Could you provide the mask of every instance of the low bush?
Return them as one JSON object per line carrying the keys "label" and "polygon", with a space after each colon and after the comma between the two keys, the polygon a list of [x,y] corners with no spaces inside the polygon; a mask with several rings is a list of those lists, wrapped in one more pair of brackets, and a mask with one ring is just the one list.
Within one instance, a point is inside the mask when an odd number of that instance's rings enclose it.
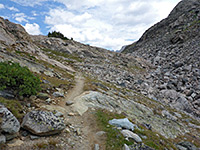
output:
{"label": "low bush", "polygon": [[0,62],[0,90],[9,90],[15,93],[16,96],[23,96],[27,97],[28,96],[37,94],[38,91],[40,91],[40,79],[32,74],[30,70],[26,67],[21,67],[18,63],[6,62]]}
{"label": "low bush", "polygon": [[70,40],[68,38],[63,35],[63,34],[59,32],[53,31],[54,32],[49,32],[48,35],[48,37],[51,37],[60,38],[64,40]]}

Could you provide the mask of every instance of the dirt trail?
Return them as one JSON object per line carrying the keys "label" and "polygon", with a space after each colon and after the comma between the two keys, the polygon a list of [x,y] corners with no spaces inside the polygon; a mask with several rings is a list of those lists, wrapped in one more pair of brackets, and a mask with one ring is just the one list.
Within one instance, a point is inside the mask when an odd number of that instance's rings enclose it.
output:
{"label": "dirt trail", "polygon": [[[74,130],[78,131],[78,133],[76,132],[75,131],[76,135],[74,135],[74,132],[70,132],[67,137],[69,139],[74,143],[74,144],[75,145],[68,149],[71,150],[93,150],[94,148],[94,144],[99,144],[102,150],[104,149],[102,145],[103,145],[104,142],[100,139],[98,138],[96,134],[99,130],[97,126],[96,125],[96,121],[94,115],[94,113],[90,110],[89,110],[81,115],[75,110],[80,108],[81,107],[76,107],[77,105],[76,101],[76,97],[80,96],[84,91],[84,79],[80,73],[78,74],[77,74],[75,78],[76,84],[68,93],[66,96],[66,97],[62,103],[62,108],[63,106],[66,110],[65,118],[67,118],[67,122],[74,128]],[[76,103],[70,106],[66,106],[65,104],[67,101],[71,101]],[[74,115],[73,116],[69,116],[69,113],[74,113]]]}
{"label": "dirt trail", "polygon": [[81,75],[80,73],[76,75],[75,79],[76,83],[75,87],[71,90],[70,90],[65,99],[65,103],[67,101],[73,101],[75,97],[79,96],[83,91],[84,83],[84,79]]}

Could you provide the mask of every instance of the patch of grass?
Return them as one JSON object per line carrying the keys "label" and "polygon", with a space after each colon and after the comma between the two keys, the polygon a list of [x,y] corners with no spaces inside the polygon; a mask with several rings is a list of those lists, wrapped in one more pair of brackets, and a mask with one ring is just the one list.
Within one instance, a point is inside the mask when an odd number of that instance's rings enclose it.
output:
{"label": "patch of grass", "polygon": [[36,58],[32,55],[29,54],[29,53],[21,51],[16,50],[15,52],[21,56],[27,57],[32,60],[36,60]]}
{"label": "patch of grass", "polygon": [[130,145],[134,143],[131,142],[126,140],[125,139],[122,135],[118,129],[114,128],[110,125],[109,126],[108,121],[113,119],[116,118],[124,118],[124,116],[122,115],[117,114],[108,112],[104,110],[97,110],[96,114],[97,122],[98,125],[101,129],[102,130],[106,132],[106,149],[109,150],[120,150],[122,149],[124,144]]}
{"label": "patch of grass", "polygon": [[133,99],[139,103],[143,105],[153,109],[157,109],[159,105],[160,106],[163,105],[159,102],[149,98],[137,92],[133,91],[132,91],[134,94],[134,96],[130,96],[129,99]]}
{"label": "patch of grass", "polygon": [[24,109],[23,108],[21,104],[18,100],[10,100],[0,97],[0,103],[2,104],[11,111],[16,118],[20,120],[23,118],[24,114],[22,113]]}
{"label": "patch of grass", "polygon": [[197,120],[191,117],[185,113],[181,112],[180,114],[182,115],[182,120],[186,120],[187,119],[191,121],[189,122],[198,126],[200,126],[200,122]]}
{"label": "patch of grass", "polygon": [[[67,87],[71,87],[75,84],[74,83],[72,80],[72,82],[67,80],[62,80],[55,77],[50,77],[46,75],[42,74],[41,73],[40,77],[42,81],[43,79],[48,81],[51,83],[49,84],[55,87],[59,87],[61,84],[66,86],[67,89]],[[46,84],[43,84],[42,82],[41,86],[42,88],[45,87]],[[71,79],[73,80],[73,78]]]}
{"label": "patch of grass", "polygon": [[85,81],[84,87],[83,90],[86,91],[98,91],[98,89],[99,87],[93,83],[98,83],[100,82],[96,79],[94,79],[88,76],[84,75]]}
{"label": "patch of grass", "polygon": [[12,47],[6,47],[6,51],[10,53],[14,50],[13,49]]}
{"label": "patch of grass", "polygon": [[45,142],[39,142],[41,143],[36,143],[34,146],[34,148],[42,149],[46,149],[48,146],[49,145]]}
{"label": "patch of grass", "polygon": [[59,67],[53,65],[45,61],[41,60],[37,60],[37,63],[44,65],[46,68],[50,68],[51,69],[55,71],[53,72],[60,72],[58,73],[63,74],[61,75],[65,78],[69,78],[74,80],[75,76],[75,73],[70,73],[66,71],[66,70]]}
{"label": "patch of grass", "polygon": [[113,84],[98,80],[98,79],[93,77],[90,75],[84,75],[85,81],[84,91],[88,91],[90,90],[94,91],[98,91],[98,89],[102,89],[104,91],[108,91],[108,89],[113,89],[117,91],[119,91],[123,90],[119,88]]}
{"label": "patch of grass", "polygon": [[59,59],[53,55],[60,56],[67,58],[69,60],[64,60],[67,61],[69,63],[74,63],[74,61],[80,62],[84,61],[81,59],[76,55],[69,54],[64,52],[57,51],[45,48],[42,48],[44,49],[40,49],[42,50],[48,53],[47,54],[47,55],[53,57],[51,58]]}
{"label": "patch of grass", "polygon": [[[42,80],[44,79],[50,82],[52,85],[53,86],[57,87],[62,84],[63,85],[67,85],[65,86],[70,87],[74,85],[75,83],[75,73],[70,73],[63,69],[58,67],[56,67],[52,65],[47,62],[42,60],[38,60],[38,64],[39,63],[43,65],[47,68],[50,68],[54,70],[54,72],[58,72],[62,78],[65,78],[65,80],[61,79],[57,77],[50,77],[44,74],[36,74],[41,77],[39,78]],[[46,85],[42,84],[41,83],[41,87],[43,87]]]}
{"label": "patch of grass", "polygon": [[128,65],[127,70],[128,68],[128,71],[133,73],[140,72],[145,72],[146,70],[145,69],[140,67],[139,65],[133,64],[132,65]]}
{"label": "patch of grass", "polygon": [[[184,141],[184,139],[183,141],[184,138],[188,139],[186,140],[185,141],[188,141],[195,145],[196,147],[200,147],[200,143],[199,140],[200,142],[200,137],[192,135],[191,133],[187,133],[187,134],[180,136],[175,139],[175,142],[178,143]],[[200,133],[199,131],[198,133]]]}
{"label": "patch of grass", "polygon": [[149,130],[143,127],[144,126],[139,126],[140,130],[139,129],[135,129],[134,132],[135,133],[139,135],[140,136],[146,136],[147,138],[148,139],[143,139],[143,143],[148,146],[153,148],[157,150],[163,149],[168,148],[166,149],[174,148],[172,149],[176,150],[176,148],[174,144],[172,139],[167,139],[163,136],[158,133],[151,130]]}

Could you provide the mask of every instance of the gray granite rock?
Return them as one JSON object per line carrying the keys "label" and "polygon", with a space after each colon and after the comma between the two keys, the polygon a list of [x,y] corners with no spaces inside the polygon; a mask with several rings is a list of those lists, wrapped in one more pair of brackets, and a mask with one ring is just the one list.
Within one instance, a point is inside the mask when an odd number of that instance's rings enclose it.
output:
{"label": "gray granite rock", "polygon": [[180,145],[175,146],[179,149],[177,150],[187,150],[187,148]]}
{"label": "gray granite rock", "polygon": [[41,99],[43,99],[45,100],[51,97],[46,93],[38,93],[37,97]]}
{"label": "gray granite rock", "polygon": [[59,92],[54,92],[53,95],[55,97],[64,97],[64,94],[63,94]]}
{"label": "gray granite rock", "polygon": [[178,145],[183,147],[187,149],[188,150],[197,150],[196,146],[191,143],[187,141],[182,142],[178,143]]}
{"label": "gray granite rock", "polygon": [[72,101],[67,101],[66,104],[68,106],[72,105],[73,104],[75,103]]}
{"label": "gray granite rock", "polygon": [[7,108],[0,104],[0,114],[2,117],[2,122],[0,128],[2,131],[10,134],[14,134],[18,132],[20,128],[20,124],[19,122],[16,118]]}
{"label": "gray granite rock", "polygon": [[56,116],[51,112],[43,111],[32,111],[28,113],[27,113],[23,119],[22,125],[21,125],[23,128],[36,135],[42,135],[40,136],[46,135],[44,136],[50,135],[57,134],[61,132],[61,131],[65,129],[65,125],[63,119],[60,118]]}
{"label": "gray granite rock", "polygon": [[164,110],[161,112],[164,117],[166,117],[171,120],[176,121],[177,121],[178,118],[175,116],[174,116],[167,111],[168,110]]}
{"label": "gray granite rock", "polygon": [[133,129],[137,126],[135,125],[128,120],[128,118],[123,118],[125,119],[114,119],[109,121],[109,125],[110,124],[117,127],[121,127],[125,129],[129,129],[133,131],[135,130]]}
{"label": "gray granite rock", "polygon": [[5,98],[12,99],[15,97],[14,94],[8,91],[0,91],[0,96]]}
{"label": "gray granite rock", "polygon": [[0,144],[2,144],[6,143],[6,137],[4,135],[0,135]]}
{"label": "gray granite rock", "polygon": [[154,150],[154,149],[142,143],[138,143],[136,144],[130,145],[129,148],[131,150]]}
{"label": "gray granite rock", "polygon": [[121,132],[125,138],[132,139],[138,143],[141,143],[142,141],[142,139],[136,134],[129,130],[122,130]]}
{"label": "gray granite rock", "polygon": [[125,144],[124,145],[123,150],[130,150],[129,146]]}

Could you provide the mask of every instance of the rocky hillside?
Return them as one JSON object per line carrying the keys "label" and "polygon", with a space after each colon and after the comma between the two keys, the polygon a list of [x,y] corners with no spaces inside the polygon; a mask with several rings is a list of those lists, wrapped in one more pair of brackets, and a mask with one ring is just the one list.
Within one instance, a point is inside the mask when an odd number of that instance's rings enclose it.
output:
{"label": "rocky hillside", "polygon": [[[187,113],[181,109],[176,109],[156,99],[152,94],[157,91],[154,86],[150,86],[151,80],[156,67],[145,59],[127,54],[111,52],[101,48],[89,46],[72,40],[63,40],[58,38],[43,36],[33,36],[26,33],[22,26],[13,23],[0,17],[0,62],[6,62],[10,61],[27,67],[35,75],[40,79],[41,90],[35,95],[16,95],[16,91],[12,90],[12,88],[0,90],[0,148],[12,150],[25,149],[29,150],[36,149],[86,150],[95,149],[120,150],[123,148],[127,150],[178,149],[188,149],[196,150],[200,145],[200,125],[199,120],[192,115]],[[186,107],[187,103],[181,103],[177,106],[182,106]],[[0,82],[4,83],[2,76],[0,76]],[[168,92],[175,92],[166,90],[169,96],[173,96]],[[148,76],[151,72],[152,76]]]}
{"label": "rocky hillside", "polygon": [[153,71],[148,75],[146,77],[146,81],[145,81],[148,86],[145,91],[148,96],[154,99],[168,104],[177,109],[182,110],[193,115],[198,118],[200,117],[200,32],[200,0],[182,0],[172,11],[167,18],[161,21],[148,29],[138,41],[128,46],[124,49],[123,53],[127,53],[132,56],[136,56],[141,57],[148,61],[155,66],[155,71]]}

